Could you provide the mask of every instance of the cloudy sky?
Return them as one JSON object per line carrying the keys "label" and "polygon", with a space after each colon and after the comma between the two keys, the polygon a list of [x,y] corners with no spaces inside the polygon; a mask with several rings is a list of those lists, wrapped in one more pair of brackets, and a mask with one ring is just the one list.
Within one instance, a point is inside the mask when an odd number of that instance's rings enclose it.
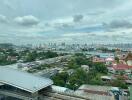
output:
{"label": "cloudy sky", "polygon": [[131,14],[132,8],[132,0],[0,0],[0,43],[5,43],[24,44],[31,43],[35,44],[47,42],[57,42],[78,43],[115,43],[128,42],[132,42],[132,12]]}

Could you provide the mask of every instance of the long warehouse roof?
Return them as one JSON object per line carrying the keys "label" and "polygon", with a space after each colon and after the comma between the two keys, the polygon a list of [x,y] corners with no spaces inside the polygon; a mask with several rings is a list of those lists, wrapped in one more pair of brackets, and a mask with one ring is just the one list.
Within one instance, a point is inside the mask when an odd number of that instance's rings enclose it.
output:
{"label": "long warehouse roof", "polygon": [[33,75],[28,73],[13,69],[9,68],[2,68],[4,67],[0,68],[0,83],[7,84],[23,90],[33,93],[38,91],[39,90],[40,90],[53,84],[53,81],[47,78],[36,76]]}

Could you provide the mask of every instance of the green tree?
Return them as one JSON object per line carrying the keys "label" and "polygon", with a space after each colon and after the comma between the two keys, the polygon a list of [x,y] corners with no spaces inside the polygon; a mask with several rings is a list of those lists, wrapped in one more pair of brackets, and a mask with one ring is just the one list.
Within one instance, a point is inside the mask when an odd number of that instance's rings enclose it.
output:
{"label": "green tree", "polygon": [[119,62],[119,58],[117,57],[115,57],[115,60],[118,64]]}
{"label": "green tree", "polygon": [[35,61],[37,56],[37,52],[35,51],[31,52],[30,51],[27,55],[25,63],[26,62],[28,62]]}
{"label": "green tree", "polygon": [[78,66],[75,60],[76,59],[71,59],[68,63],[67,67],[70,69],[75,69],[79,68],[79,64]]}
{"label": "green tree", "polygon": [[123,80],[115,79],[117,80],[112,80],[114,81],[110,84],[113,86],[118,87],[125,89],[127,89],[128,88],[126,84],[125,84]]}
{"label": "green tree", "polygon": [[82,85],[82,84],[87,83],[88,77],[87,78],[87,73],[83,70],[80,68],[76,70],[76,72],[71,75],[68,80],[69,86],[69,87],[73,87],[70,89],[75,89]]}
{"label": "green tree", "polygon": [[107,74],[107,67],[102,63],[94,63],[93,67],[94,65],[94,70],[100,73],[101,73]]}
{"label": "green tree", "polygon": [[49,51],[45,53],[45,57],[47,58],[51,58],[56,57],[59,55],[55,52],[54,52]]}
{"label": "green tree", "polygon": [[59,73],[55,76],[52,77],[53,80],[55,85],[62,86],[64,87],[66,84],[68,77],[68,73],[64,72],[63,73]]}

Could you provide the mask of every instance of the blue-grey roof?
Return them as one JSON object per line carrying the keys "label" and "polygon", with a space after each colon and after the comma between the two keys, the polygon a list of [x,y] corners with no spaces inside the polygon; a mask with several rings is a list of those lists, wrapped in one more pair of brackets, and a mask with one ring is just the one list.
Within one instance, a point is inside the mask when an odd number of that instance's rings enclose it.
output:
{"label": "blue-grey roof", "polygon": [[41,89],[51,85],[53,84],[53,81],[47,78],[35,76],[31,74],[17,70],[9,68],[2,68],[4,67],[0,68],[0,83],[2,83],[10,85],[26,91],[33,93]]}

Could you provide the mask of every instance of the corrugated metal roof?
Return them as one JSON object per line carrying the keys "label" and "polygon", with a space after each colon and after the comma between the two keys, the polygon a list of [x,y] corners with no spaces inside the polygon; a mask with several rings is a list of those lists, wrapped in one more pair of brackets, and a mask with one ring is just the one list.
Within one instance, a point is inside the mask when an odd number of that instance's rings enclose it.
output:
{"label": "corrugated metal roof", "polygon": [[4,67],[0,68],[0,83],[2,83],[10,85],[26,91],[33,93],[41,89],[51,85],[53,84],[53,81],[47,78],[35,76],[31,74],[24,72],[9,68],[2,68]]}
{"label": "corrugated metal roof", "polygon": [[112,87],[110,86],[105,86],[91,85],[83,84],[85,85],[80,86],[78,90],[75,91],[75,93],[79,95],[83,95],[85,97],[89,98],[91,100],[114,100],[114,97],[111,93],[110,95],[108,91],[111,90]]}
{"label": "corrugated metal roof", "polygon": [[81,86],[80,85],[79,90],[84,90],[82,89],[87,90],[85,89],[89,90],[98,91],[102,91],[106,92],[111,89],[111,86],[103,86],[93,85],[89,85],[85,84]]}

